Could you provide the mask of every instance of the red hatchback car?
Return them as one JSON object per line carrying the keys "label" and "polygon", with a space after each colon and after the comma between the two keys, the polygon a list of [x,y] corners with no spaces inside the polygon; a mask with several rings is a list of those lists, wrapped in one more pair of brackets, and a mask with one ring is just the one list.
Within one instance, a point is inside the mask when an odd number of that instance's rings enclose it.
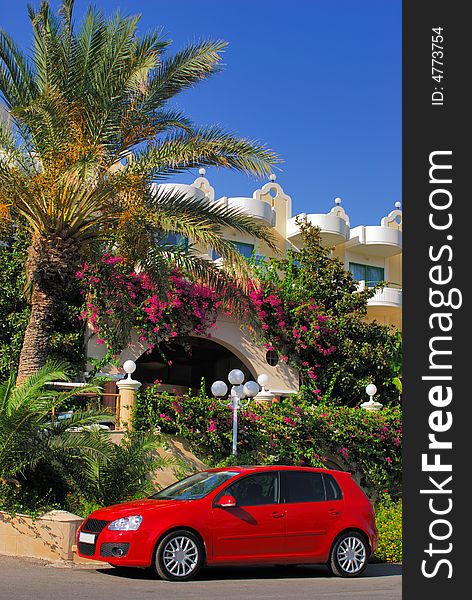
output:
{"label": "red hatchback car", "polygon": [[185,581],[194,577],[203,565],[263,565],[326,564],[333,573],[342,577],[354,577],[361,574],[377,545],[377,534],[374,512],[370,502],[348,473],[323,469],[282,466],[222,467],[200,472],[178,482],[146,499],[116,505],[94,511],[84,522],[78,532],[77,542],[78,554],[82,557],[109,562],[112,566],[153,567],[160,577],[174,581]]}

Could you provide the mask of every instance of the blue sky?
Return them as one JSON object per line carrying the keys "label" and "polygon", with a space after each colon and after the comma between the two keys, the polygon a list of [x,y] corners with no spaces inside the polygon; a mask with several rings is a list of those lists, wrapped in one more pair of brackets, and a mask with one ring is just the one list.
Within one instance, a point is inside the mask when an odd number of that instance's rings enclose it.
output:
{"label": "blue sky", "polygon": [[[263,141],[283,157],[282,171],[277,173],[277,180],[292,197],[294,212],[327,212],[334,204],[334,198],[340,196],[354,226],[360,224],[377,224],[401,199],[401,0],[205,0],[180,0],[176,2],[151,0],[96,0],[95,4],[108,13],[119,7],[124,14],[142,14],[140,29],[144,32],[162,25],[174,49],[201,38],[226,39],[230,44],[224,56],[225,72],[178,97],[176,103],[199,124],[219,124],[243,136]],[[0,0],[1,26],[22,46],[30,47],[31,36],[25,1]],[[242,174],[209,169],[206,173],[219,196],[250,196],[260,183]],[[76,0],[76,17],[78,21],[89,1]],[[192,182],[195,172],[178,176],[179,181]]]}

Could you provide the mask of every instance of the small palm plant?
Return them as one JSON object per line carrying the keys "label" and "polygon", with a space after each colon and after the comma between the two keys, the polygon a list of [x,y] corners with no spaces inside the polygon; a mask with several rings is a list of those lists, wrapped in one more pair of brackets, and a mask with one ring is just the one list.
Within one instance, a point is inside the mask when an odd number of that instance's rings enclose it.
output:
{"label": "small palm plant", "polygon": [[[67,479],[73,492],[73,504],[69,501],[71,510],[84,516],[99,507],[148,496],[156,490],[156,485],[152,479],[152,474],[159,469],[173,465],[174,461],[169,458],[163,458],[158,455],[157,450],[161,444],[159,436],[149,432],[130,432],[119,445],[113,445],[112,452],[104,462],[98,454],[88,460],[84,468],[80,469],[80,464],[76,463],[77,468],[69,472]],[[90,434],[99,437],[103,435],[99,430]]]}
{"label": "small palm plant", "polygon": [[[98,423],[105,419],[110,421],[110,416],[87,410],[77,412],[67,419],[59,420],[52,418],[52,412],[64,406],[77,392],[51,389],[50,381],[68,381],[66,364],[50,362],[19,385],[15,385],[15,377],[13,373],[8,381],[0,385],[0,485],[3,489],[0,498],[8,509],[8,490],[21,500],[24,508],[37,508],[38,502],[44,507],[47,503],[65,507],[69,504],[81,505],[108,504],[143,495],[154,489],[148,477],[151,472],[165,464],[163,460],[156,458],[155,452],[159,444],[159,439],[151,434],[135,434],[119,446],[113,444],[107,432],[98,428]],[[99,388],[92,386],[81,387],[81,392],[98,392]]]}
{"label": "small palm plant", "polygon": [[[53,412],[63,406],[77,394],[76,390],[66,392],[51,388],[48,384],[55,381],[68,381],[67,365],[56,362],[50,362],[20,385],[15,385],[15,378],[13,374],[5,383],[0,384],[0,478],[14,478],[29,468],[33,468],[40,462],[46,460],[55,460],[66,461],[72,458],[106,455],[108,450],[101,441],[96,440],[92,442],[83,435],[75,435],[71,428],[80,428],[97,425],[106,415],[83,411],[73,414],[71,418],[63,421],[57,421],[52,418]],[[80,391],[87,392],[98,392],[99,388],[92,386],[86,386]]]}

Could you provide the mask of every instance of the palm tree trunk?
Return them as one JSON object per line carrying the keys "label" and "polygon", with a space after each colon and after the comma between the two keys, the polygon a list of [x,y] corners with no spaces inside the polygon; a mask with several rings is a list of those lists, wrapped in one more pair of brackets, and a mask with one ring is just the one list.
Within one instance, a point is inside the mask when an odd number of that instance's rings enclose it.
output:
{"label": "palm tree trunk", "polygon": [[17,378],[17,384],[23,381],[30,375],[45,365],[48,357],[49,339],[54,330],[54,320],[57,304],[57,299],[44,291],[40,290],[38,286],[34,285],[31,301],[31,312],[24,339],[20,356]]}
{"label": "palm tree trunk", "polygon": [[43,367],[48,358],[49,340],[54,330],[60,300],[66,292],[69,284],[74,275],[78,262],[78,243],[72,238],[67,239],[55,234],[45,235],[35,233],[32,237],[32,241],[28,251],[27,268],[27,277],[32,289],[30,319],[26,330],[20,357],[17,379],[17,383],[23,381],[30,375]]}

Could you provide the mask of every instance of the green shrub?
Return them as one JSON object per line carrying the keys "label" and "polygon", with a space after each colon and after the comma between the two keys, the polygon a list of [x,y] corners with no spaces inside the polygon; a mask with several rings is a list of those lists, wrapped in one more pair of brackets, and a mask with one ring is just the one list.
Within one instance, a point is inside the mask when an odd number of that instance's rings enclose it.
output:
{"label": "green shrub", "polygon": [[[69,419],[59,420],[52,418],[52,407],[57,411],[74,403],[74,391],[49,390],[48,381],[68,381],[68,370],[66,364],[50,362],[22,383],[16,385],[14,372],[6,382],[0,384],[0,509],[12,513],[26,513],[34,516],[55,508],[67,509],[84,516],[96,507],[145,496],[155,489],[149,474],[170,462],[157,456],[156,451],[161,444],[160,438],[152,433],[131,433],[118,445],[113,444],[109,435],[97,426],[107,415],[88,410],[74,413]],[[88,386],[81,391],[99,392],[95,386]]]}
{"label": "green shrub", "polygon": [[394,501],[386,496],[376,504],[376,521],[379,534],[379,544],[374,556],[377,560],[390,563],[397,563],[402,562],[402,500]]}
{"label": "green shrub", "polygon": [[19,513],[28,515],[35,518],[51,510],[62,508],[59,503],[55,502],[52,494],[39,492],[35,489],[23,486],[19,480],[8,480],[0,478],[0,510],[4,511],[13,516]]}
{"label": "green shrub", "polygon": [[[150,476],[155,471],[170,465],[172,461],[157,456],[157,451],[161,444],[160,438],[152,433],[132,432],[127,434],[119,445],[110,442],[109,446],[110,450],[104,458],[96,455],[90,460],[86,470],[82,470],[79,464],[67,474],[66,480],[70,491],[67,496],[66,503],[68,510],[80,516],[86,516],[98,508],[105,506],[142,498],[148,496],[155,491],[156,487]],[[109,441],[109,436],[101,431],[95,431],[94,435],[100,438],[106,437]]]}
{"label": "green shrub", "polygon": [[[266,407],[253,403],[240,411],[238,433],[238,462],[249,464],[291,464],[313,466],[325,466],[334,462],[353,472],[361,473],[363,486],[374,499],[385,490],[396,496],[399,492],[401,479],[401,409],[397,407],[387,408],[379,412],[368,412],[363,409],[335,406],[326,404],[315,406],[297,397],[292,397]],[[135,427],[142,430],[154,430],[158,428],[164,433],[178,435],[186,438],[200,458],[211,465],[231,464],[232,416],[231,410],[203,394],[179,397],[160,391],[159,386],[151,386],[140,393],[136,404]]]}

